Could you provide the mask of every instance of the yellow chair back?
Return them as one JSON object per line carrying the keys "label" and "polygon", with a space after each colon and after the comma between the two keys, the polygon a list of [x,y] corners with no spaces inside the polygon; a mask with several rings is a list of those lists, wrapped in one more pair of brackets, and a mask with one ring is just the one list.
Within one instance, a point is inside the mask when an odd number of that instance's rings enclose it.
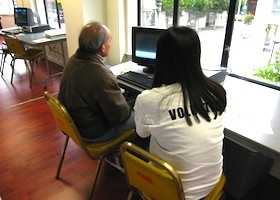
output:
{"label": "yellow chair back", "polygon": [[[184,200],[185,196],[181,180],[179,176],[173,167],[166,162],[153,155],[141,148],[132,143],[128,142],[124,142],[121,146],[121,154],[124,165],[127,180],[130,190],[129,194],[128,199],[132,199],[133,191],[138,190],[141,192],[145,199],[152,200],[172,199],[173,200]],[[226,181],[226,178],[224,174],[222,174],[221,178],[214,188],[203,200],[220,200],[224,193],[223,189]]]}
{"label": "yellow chair back", "polygon": [[204,199],[205,200],[217,200],[221,199],[222,195],[224,194],[224,190],[223,190],[226,180],[226,178],[224,174],[223,173],[219,181],[214,188]]}
{"label": "yellow chair back", "polygon": [[45,97],[57,124],[58,127],[63,133],[68,135],[74,142],[77,145],[81,148],[83,148],[83,142],[79,132],[73,120],[66,109],[60,102],[59,100],[49,93],[47,92],[45,92]]}
{"label": "yellow chair back", "polygon": [[21,43],[15,35],[10,34],[6,34],[5,36],[4,34],[4,39],[8,48],[9,53],[13,53],[17,57],[19,56],[21,58],[26,57],[26,53]]}
{"label": "yellow chair back", "polygon": [[45,97],[54,117],[56,121],[57,125],[62,132],[67,135],[73,140],[75,144],[82,148],[86,150],[87,154],[91,157],[94,155],[98,156],[102,154],[106,154],[112,149],[116,148],[117,145],[120,144],[128,138],[132,136],[134,132],[134,129],[130,129],[123,132],[117,137],[107,141],[95,143],[88,143],[84,142],[81,136],[79,131],[76,126],[73,120],[65,107],[61,103],[59,100],[49,93],[45,91]]}
{"label": "yellow chair back", "polygon": [[121,145],[121,155],[123,160],[127,181],[130,188],[130,192],[129,199],[132,195],[134,187],[135,188],[143,193],[143,195],[152,199],[170,199],[174,200],[179,199],[185,199],[182,184],[179,176],[175,170],[167,163],[155,156],[135,145],[129,142],[126,142]]}

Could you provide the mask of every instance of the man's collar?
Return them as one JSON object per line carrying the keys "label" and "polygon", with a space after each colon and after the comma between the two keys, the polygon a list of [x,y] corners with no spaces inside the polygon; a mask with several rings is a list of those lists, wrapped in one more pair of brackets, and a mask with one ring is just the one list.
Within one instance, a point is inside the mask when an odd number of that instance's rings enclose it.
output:
{"label": "man's collar", "polygon": [[76,56],[78,59],[93,60],[97,60],[103,63],[104,62],[104,58],[100,55],[98,53],[94,54],[80,50],[79,48],[76,52]]}

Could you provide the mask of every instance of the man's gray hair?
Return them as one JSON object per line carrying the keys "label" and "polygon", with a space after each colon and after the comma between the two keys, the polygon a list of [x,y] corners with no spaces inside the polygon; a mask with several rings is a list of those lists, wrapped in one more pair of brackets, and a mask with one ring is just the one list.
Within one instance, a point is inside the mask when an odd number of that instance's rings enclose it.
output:
{"label": "man's gray hair", "polygon": [[107,41],[108,37],[108,34],[106,29],[101,23],[97,22],[90,22],[84,26],[81,31],[79,37],[79,49],[81,49],[83,51],[95,54],[98,52],[102,44],[103,44]]}

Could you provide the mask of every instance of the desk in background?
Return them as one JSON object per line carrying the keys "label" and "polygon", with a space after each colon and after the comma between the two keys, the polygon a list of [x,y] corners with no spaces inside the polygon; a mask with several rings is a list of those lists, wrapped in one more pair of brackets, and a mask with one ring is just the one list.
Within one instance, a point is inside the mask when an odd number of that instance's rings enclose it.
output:
{"label": "desk in background", "polygon": [[[44,32],[39,32],[41,33],[37,33],[19,34],[18,37],[19,39],[22,43],[32,47],[44,47],[46,65],[48,72],[48,76],[45,78],[43,84],[45,89],[46,87],[46,82],[48,78],[62,74],[62,72],[57,73],[52,75],[48,60],[46,47],[48,46],[51,52],[54,52],[60,55],[61,58],[62,56],[61,64],[63,68],[65,65],[65,57],[63,45],[63,42],[66,42],[66,35],[62,35],[51,38],[47,38],[44,36]],[[55,44],[60,42],[62,53],[59,52],[52,48],[50,45]]]}
{"label": "desk in background", "polygon": [[[48,76],[44,79],[43,84],[45,89],[46,87],[46,81],[50,78],[54,76],[61,75],[62,71],[52,75],[48,60],[48,57],[46,47],[48,46],[51,52],[58,54],[58,58],[63,58],[59,60],[59,62],[63,68],[65,65],[65,55],[63,46],[63,42],[66,42],[66,35],[61,35],[54,37],[50,38],[46,38],[43,31],[39,33],[21,33],[17,34],[18,39],[22,42],[22,44],[33,47],[39,47],[44,49],[45,55],[45,60],[48,73]],[[58,43],[60,43],[62,52],[60,52],[50,46]],[[0,31],[0,34],[3,35],[3,31]]]}

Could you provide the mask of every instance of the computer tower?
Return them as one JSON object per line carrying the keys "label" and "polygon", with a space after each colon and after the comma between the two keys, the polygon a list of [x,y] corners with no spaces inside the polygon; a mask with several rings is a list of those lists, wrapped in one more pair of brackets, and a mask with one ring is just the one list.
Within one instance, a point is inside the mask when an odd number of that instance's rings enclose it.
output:
{"label": "computer tower", "polygon": [[258,152],[254,150],[237,143],[226,138],[224,140],[223,154],[224,156],[224,172],[226,179],[225,191],[237,199],[241,199],[252,189],[268,175],[273,163],[273,159]]}

